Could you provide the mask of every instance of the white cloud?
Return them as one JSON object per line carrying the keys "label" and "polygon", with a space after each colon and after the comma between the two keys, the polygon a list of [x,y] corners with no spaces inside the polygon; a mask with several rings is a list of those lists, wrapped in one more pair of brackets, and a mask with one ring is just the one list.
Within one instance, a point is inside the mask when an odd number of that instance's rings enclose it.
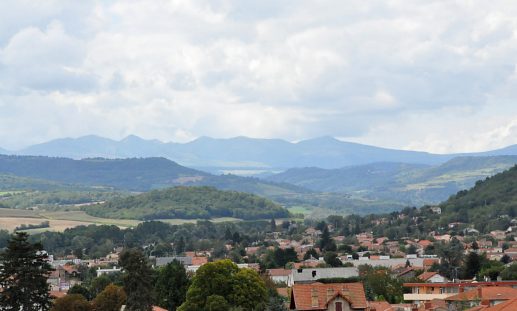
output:
{"label": "white cloud", "polygon": [[[447,1],[280,1],[163,1],[126,1],[66,4],[60,1],[39,2],[37,10],[31,9],[32,3],[17,1],[0,5],[0,145],[12,148],[57,137],[96,134],[117,138],[130,134],[159,139],[184,141],[202,135],[221,137],[244,135],[259,137],[281,137],[293,140],[323,135],[331,135],[361,142],[439,152],[483,150],[517,142],[514,133],[516,89],[517,43],[517,5],[513,1],[473,2],[467,0]],[[15,124],[31,124],[18,129]]]}

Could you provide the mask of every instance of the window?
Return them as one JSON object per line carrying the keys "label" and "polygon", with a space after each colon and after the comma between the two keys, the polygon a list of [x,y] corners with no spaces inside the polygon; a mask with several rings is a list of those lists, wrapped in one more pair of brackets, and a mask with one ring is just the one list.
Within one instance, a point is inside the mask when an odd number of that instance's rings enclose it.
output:
{"label": "window", "polygon": [[342,302],[336,302],[335,305],[335,311],[340,311],[344,310],[342,308]]}
{"label": "window", "polygon": [[313,288],[311,291],[311,303],[312,307],[317,307],[319,306],[318,297],[317,289]]}

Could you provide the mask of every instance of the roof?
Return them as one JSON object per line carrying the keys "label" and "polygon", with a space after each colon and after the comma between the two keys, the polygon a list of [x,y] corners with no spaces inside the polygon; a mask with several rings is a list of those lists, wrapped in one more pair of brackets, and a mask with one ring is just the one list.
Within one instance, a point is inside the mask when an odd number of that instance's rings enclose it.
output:
{"label": "roof", "polygon": [[292,272],[294,282],[302,282],[317,281],[318,279],[337,278],[343,278],[358,277],[359,273],[358,268],[354,267],[346,267],[344,268],[320,268],[298,269],[293,269]]}
{"label": "roof", "polygon": [[461,293],[451,296],[444,300],[451,301],[460,301],[483,300],[506,300],[511,299],[517,297],[517,289],[509,287],[480,287]]}
{"label": "roof", "polygon": [[425,272],[421,274],[418,276],[418,280],[419,279],[423,281],[426,281],[433,277],[434,276],[438,274],[438,272]]}
{"label": "roof", "polygon": [[517,298],[515,298],[507,301],[485,309],[487,311],[513,311],[517,310]]}
{"label": "roof", "polygon": [[153,306],[152,310],[155,311],[166,311],[168,310],[157,306]]}
{"label": "roof", "polygon": [[268,269],[267,272],[270,276],[289,276],[291,274],[292,270],[282,269]]}
{"label": "roof", "polygon": [[200,257],[196,256],[191,258],[191,264],[194,265],[202,265],[208,263],[208,257]]}
{"label": "roof", "polygon": [[392,311],[392,307],[388,302],[384,301],[369,301],[368,303],[371,311],[375,310],[376,311]]}
{"label": "roof", "polygon": [[181,257],[178,256],[174,257],[157,257],[156,260],[156,265],[157,267],[164,266],[170,263],[174,260],[176,260],[180,262],[184,265],[189,266],[187,265],[192,265],[192,257]]}
{"label": "roof", "polygon": [[[305,310],[313,310],[326,309],[326,304],[338,296],[342,297],[351,303],[352,308],[367,308],[367,303],[365,295],[364,288],[362,283],[339,283],[325,284],[317,282],[316,283],[306,284],[295,284],[292,288],[292,299],[291,303],[294,304],[295,308],[300,311]],[[318,297],[318,307],[312,307],[312,301],[313,289]],[[329,290],[335,293],[333,295],[330,299],[327,299]]]}

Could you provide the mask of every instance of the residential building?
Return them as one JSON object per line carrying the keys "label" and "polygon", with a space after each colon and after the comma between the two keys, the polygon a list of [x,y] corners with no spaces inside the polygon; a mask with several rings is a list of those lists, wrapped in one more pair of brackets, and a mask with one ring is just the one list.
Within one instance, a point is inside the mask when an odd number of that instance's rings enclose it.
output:
{"label": "residential building", "polygon": [[358,277],[359,273],[358,268],[354,267],[347,267],[345,268],[320,268],[298,269],[293,269],[288,279],[288,286],[290,287],[295,284],[304,283],[311,283],[316,282],[321,279],[343,278],[344,279],[354,277]]}
{"label": "residential building", "polygon": [[309,284],[295,284],[292,289],[289,309],[300,311],[308,310],[317,311],[367,311],[368,307],[365,295],[364,288],[362,283],[341,283],[325,284],[317,282]]}

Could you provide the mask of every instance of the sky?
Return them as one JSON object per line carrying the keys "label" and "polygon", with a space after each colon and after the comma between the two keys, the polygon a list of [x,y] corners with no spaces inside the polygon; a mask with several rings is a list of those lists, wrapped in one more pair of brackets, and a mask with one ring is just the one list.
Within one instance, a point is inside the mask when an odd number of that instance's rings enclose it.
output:
{"label": "sky", "polygon": [[148,139],[185,142],[200,136],[278,138],[294,141],[328,135],[344,140],[386,147],[444,153],[489,150],[517,143],[517,1],[350,0],[322,1],[287,0],[139,1],[43,1],[5,0],[0,2],[0,146],[11,150],[60,137],[76,137],[92,134],[117,139],[133,134]]}

